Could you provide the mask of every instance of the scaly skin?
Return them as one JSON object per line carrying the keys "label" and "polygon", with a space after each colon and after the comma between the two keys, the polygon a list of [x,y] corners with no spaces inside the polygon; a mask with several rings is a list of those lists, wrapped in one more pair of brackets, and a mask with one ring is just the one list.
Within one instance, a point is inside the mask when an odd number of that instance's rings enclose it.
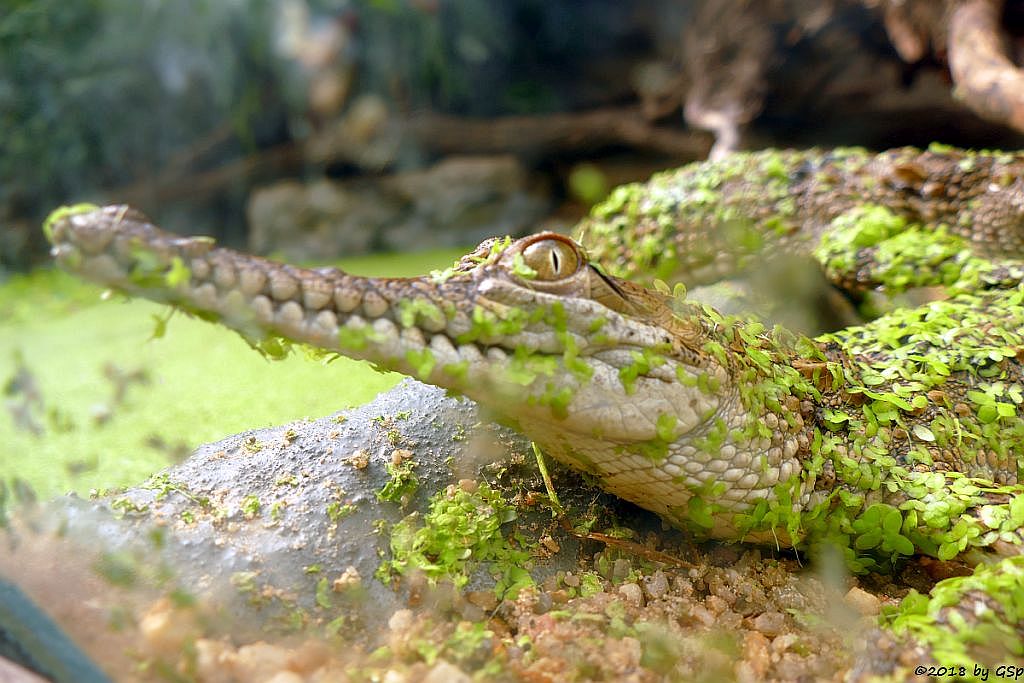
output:
{"label": "scaly skin", "polygon": [[[633,273],[635,266],[710,280],[743,269],[756,249],[803,251],[819,259],[833,281],[854,291],[876,286],[945,285],[950,298],[812,340],[738,318],[601,273],[572,240],[552,234],[485,242],[446,272],[413,279],[360,278],[331,269],[301,269],[214,247],[212,240],[179,238],[162,232],[127,207],[75,207],[54,213],[46,226],[57,260],[67,270],[135,295],[146,296],[222,322],[255,341],[282,337],[371,362],[465,394],[508,418],[556,459],[597,476],[604,488],[659,514],[671,523],[710,537],[809,547],[835,543],[856,571],[914,552],[972,561],[1020,554],[1024,521],[1022,466],[1024,379],[1024,265],[1004,257],[1022,255],[1022,219],[1011,211],[1023,205],[1017,156],[899,150],[874,157],[855,151],[740,154],[723,163],[694,165],[615,192],[584,227],[586,239],[622,273]],[[990,609],[999,624],[1020,629],[1017,615]],[[1023,584],[1016,560],[994,574]],[[645,245],[651,234],[670,246],[659,256]]]}
{"label": "scaly skin", "polygon": [[[806,150],[776,150],[734,155],[719,162],[691,165],[658,174],[645,183],[619,187],[580,225],[579,233],[592,258],[615,275],[641,281],[657,276],[696,285],[709,283],[743,270],[774,252],[813,254],[824,236],[834,231],[834,220],[867,204],[883,206],[900,217],[931,232],[940,224],[970,244],[977,256],[1024,256],[1024,230],[1019,226],[1024,208],[1024,153],[974,153],[934,144],[928,151],[902,147],[875,155],[860,149]],[[831,279],[854,290],[885,284],[868,271],[830,272]]]}

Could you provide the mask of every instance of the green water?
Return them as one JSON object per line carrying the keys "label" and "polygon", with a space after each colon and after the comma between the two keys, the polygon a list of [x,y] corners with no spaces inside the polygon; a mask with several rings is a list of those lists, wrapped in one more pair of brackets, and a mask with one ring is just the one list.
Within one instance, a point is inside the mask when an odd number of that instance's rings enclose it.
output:
{"label": "green water", "polygon": [[[250,349],[239,336],[215,325],[174,314],[162,339],[151,339],[155,316],[166,315],[166,307],[118,296],[101,301],[100,290],[53,271],[42,271],[0,284],[0,387],[5,389],[0,420],[0,481],[18,477],[32,486],[40,497],[132,485],[189,453],[197,445],[243,431],[326,414],[366,402],[401,379],[397,374],[376,372],[365,363],[341,359],[325,365],[296,353],[282,361],[269,361]],[[388,276],[414,275],[445,267],[461,252],[448,251],[349,259],[340,265],[350,272]],[[9,385],[21,366],[27,370],[42,402],[28,406],[28,421],[11,413],[25,413],[26,394]],[[105,375],[104,366],[114,366],[116,373],[145,379],[124,381],[124,398],[115,400],[115,384]],[[42,431],[38,435],[29,430],[29,421]]]}

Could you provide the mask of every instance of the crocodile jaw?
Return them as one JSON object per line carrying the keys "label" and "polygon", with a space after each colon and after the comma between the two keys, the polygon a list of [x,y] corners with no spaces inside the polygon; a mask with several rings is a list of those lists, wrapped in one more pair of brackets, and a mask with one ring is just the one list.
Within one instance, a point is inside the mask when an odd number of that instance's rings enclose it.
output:
{"label": "crocodile jaw", "polygon": [[[446,278],[369,278],[352,276],[335,269],[302,269],[216,247],[207,238],[182,238],[159,230],[128,207],[110,207],[59,217],[49,228],[55,260],[67,271],[131,294],[169,303],[201,317],[216,319],[254,341],[276,335],[375,363],[463,393],[513,418],[534,419],[546,415],[563,424],[569,412],[580,430],[624,442],[654,437],[651,416],[669,412],[676,417],[678,433],[685,433],[699,424],[712,405],[702,405],[687,391],[676,391],[678,372],[691,371],[671,356],[671,339],[660,326],[634,320],[591,299],[548,292],[512,283],[498,263],[484,263],[467,274]],[[626,388],[621,374],[637,352],[662,347],[658,367],[638,368]]]}
{"label": "crocodile jaw", "polygon": [[[105,285],[181,307],[192,313],[217,320],[255,340],[275,335],[369,361],[463,393],[512,421],[553,456],[578,469],[596,474],[606,489],[682,524],[690,497],[713,486],[726,509],[744,509],[766,495],[776,480],[749,481],[755,452],[768,444],[727,445],[710,453],[692,444],[716,421],[737,428],[746,418],[724,370],[692,347],[700,341],[700,328],[675,317],[654,294],[602,276],[587,264],[554,282],[524,281],[511,275],[513,261],[532,237],[489,251],[482,246],[447,276],[406,279],[358,278],[333,269],[305,270],[215,247],[210,239],[179,238],[158,230],[140,215],[122,206],[57,217],[49,226],[54,256],[63,267]],[[700,391],[690,380],[699,375],[714,379],[718,391]],[[719,529],[709,530],[713,536],[733,535],[725,515]]]}

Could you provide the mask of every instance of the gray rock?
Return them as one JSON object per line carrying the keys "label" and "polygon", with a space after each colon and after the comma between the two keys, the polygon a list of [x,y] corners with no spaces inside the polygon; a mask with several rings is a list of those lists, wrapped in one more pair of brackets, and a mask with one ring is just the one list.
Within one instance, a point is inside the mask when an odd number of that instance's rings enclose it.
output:
{"label": "gray rock", "polygon": [[[387,586],[374,576],[383,558],[390,557],[390,526],[411,514],[424,515],[434,494],[463,480],[490,480],[507,501],[526,490],[543,490],[529,445],[523,437],[482,417],[476,403],[446,396],[443,391],[409,379],[367,405],[316,420],[247,432],[198,448],[188,460],[123,493],[91,500],[70,497],[49,503],[26,523],[14,524],[15,534],[58,532],[97,556],[115,559],[137,577],[162,575],[207,604],[219,605],[237,634],[302,613],[325,619],[343,609],[350,623],[385,624],[390,613],[410,603],[410,593],[424,590],[414,579]],[[517,519],[505,526],[531,545],[550,535],[560,551],[534,561],[530,571],[536,582],[576,566],[583,552],[598,549],[566,531],[544,506],[519,506]],[[616,510],[635,517],[630,524],[651,529],[661,528],[657,518],[593,489],[573,473],[549,462],[559,495],[570,519]],[[419,485],[398,503],[381,500],[377,495],[392,478],[387,466],[397,459],[414,461]],[[468,588],[491,591],[496,583],[487,565],[479,565]],[[324,579],[330,591],[331,610],[322,609]],[[365,631],[370,643],[381,634]]]}

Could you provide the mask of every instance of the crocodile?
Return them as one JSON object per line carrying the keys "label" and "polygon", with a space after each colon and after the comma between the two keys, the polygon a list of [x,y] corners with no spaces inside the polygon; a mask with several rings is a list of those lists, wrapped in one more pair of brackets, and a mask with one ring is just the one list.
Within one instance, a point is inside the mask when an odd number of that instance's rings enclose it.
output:
{"label": "crocodile", "polygon": [[[689,166],[613,192],[579,227],[588,248],[556,232],[487,240],[448,269],[417,278],[360,278],[332,268],[303,269],[218,247],[209,239],[166,234],[129,206],[79,206],[56,210],[44,226],[58,264],[74,273],[135,296],[161,301],[235,329],[263,351],[279,352],[282,339],[364,360],[468,396],[509,422],[556,459],[594,476],[602,487],[699,536],[818,551],[838,547],[854,572],[884,567],[913,554],[986,565],[937,592],[928,609],[945,609],[986,586],[1024,588],[1024,457],[1024,366],[1023,155],[934,148],[924,151],[906,148],[876,155],[859,150],[745,153]],[[740,273],[771,253],[801,253],[818,261],[830,281],[854,295],[881,288],[892,294],[914,287],[940,287],[944,296],[915,307],[898,307],[870,322],[811,338],[748,317],[723,315],[656,280],[652,289],[625,278],[667,277],[705,283]],[[969,621],[987,617],[1014,655],[1022,655],[1020,609],[984,589]],[[925,640],[917,604],[902,625]]]}

